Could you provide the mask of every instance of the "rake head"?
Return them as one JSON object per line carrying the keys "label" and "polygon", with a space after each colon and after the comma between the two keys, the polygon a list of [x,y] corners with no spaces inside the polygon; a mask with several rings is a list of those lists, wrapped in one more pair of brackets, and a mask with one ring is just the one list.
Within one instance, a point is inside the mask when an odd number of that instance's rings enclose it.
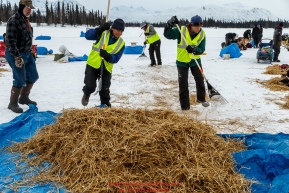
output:
{"label": "rake head", "polygon": [[141,60],[148,60],[149,58],[143,53],[136,59],[140,61]]}
{"label": "rake head", "polygon": [[208,87],[208,91],[210,100],[213,107],[219,107],[227,104],[228,102],[214,87],[207,82]]}

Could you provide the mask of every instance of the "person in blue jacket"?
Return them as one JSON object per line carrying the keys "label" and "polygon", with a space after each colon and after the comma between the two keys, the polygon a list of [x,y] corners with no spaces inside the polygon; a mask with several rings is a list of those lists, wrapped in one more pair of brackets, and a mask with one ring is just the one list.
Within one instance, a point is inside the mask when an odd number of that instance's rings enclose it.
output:
{"label": "person in blue jacket", "polygon": [[124,40],[120,37],[125,29],[125,22],[121,19],[117,19],[111,24],[107,22],[94,29],[88,30],[85,34],[85,38],[88,40],[96,40],[96,42],[92,44],[92,49],[88,57],[85,72],[83,92],[84,93],[81,102],[83,106],[87,106],[91,94],[95,91],[97,85],[97,81],[102,75],[102,86],[99,92],[100,100],[101,104],[97,107],[104,108],[111,107],[110,98],[110,90],[112,73],[113,65],[119,61],[123,54],[125,46]]}

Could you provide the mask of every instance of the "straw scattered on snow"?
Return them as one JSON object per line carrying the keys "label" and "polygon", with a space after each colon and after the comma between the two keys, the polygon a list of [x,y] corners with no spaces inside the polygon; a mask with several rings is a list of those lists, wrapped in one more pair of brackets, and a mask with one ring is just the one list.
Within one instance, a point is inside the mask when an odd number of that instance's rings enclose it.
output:
{"label": "straw scattered on snow", "polygon": [[282,73],[281,68],[279,64],[276,64],[266,67],[266,71],[263,73],[266,74],[277,75],[281,75]]}
{"label": "straw scattered on snow", "polygon": [[[208,192],[219,192],[228,193],[249,192],[250,182],[244,179],[243,175],[234,172],[234,161],[231,153],[243,150],[244,146],[242,141],[225,140],[217,135],[210,127],[189,117],[178,115],[172,111],[166,110],[115,109],[117,108],[105,109],[91,108],[81,110],[77,109],[64,110],[62,116],[58,117],[56,123],[42,128],[35,135],[27,141],[22,143],[16,143],[8,149],[12,152],[20,152],[23,156],[23,160],[28,162],[30,166],[27,170],[47,162],[51,163],[51,167],[44,170],[30,179],[21,182],[21,185],[50,181],[61,184],[72,192],[92,192],[105,193],[146,189],[152,189],[156,190],[165,189],[175,193]],[[135,186],[138,183],[144,183],[141,185]],[[32,154],[36,156],[27,156]]]}

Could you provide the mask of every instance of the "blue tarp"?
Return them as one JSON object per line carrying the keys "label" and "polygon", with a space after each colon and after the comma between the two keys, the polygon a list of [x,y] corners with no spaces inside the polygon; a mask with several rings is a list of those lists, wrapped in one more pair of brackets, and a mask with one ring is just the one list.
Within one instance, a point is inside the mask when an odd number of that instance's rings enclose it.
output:
{"label": "blue tarp", "polygon": [[44,36],[40,35],[42,36],[38,36],[34,39],[37,40],[51,40],[51,36]]}
{"label": "blue tarp", "polygon": [[[247,135],[245,134],[221,134],[220,136],[227,138],[227,137],[245,141],[245,143],[248,148],[247,150],[233,153],[233,156],[237,163],[235,170],[242,174],[248,179],[256,181],[252,186],[252,193],[289,193],[289,134],[285,134],[281,133],[277,134],[256,133]],[[38,108],[30,104],[29,109],[11,121],[7,123],[0,124],[0,145],[2,148],[11,145],[14,141],[19,142],[24,141],[34,135],[37,129],[50,124],[55,123],[57,114],[50,111],[42,112],[38,112]],[[11,193],[15,191],[8,191],[8,186],[17,179],[18,181],[22,176],[17,172],[14,161],[12,163],[10,158],[14,155],[2,150],[0,153],[0,192]],[[18,192],[38,193],[57,192],[54,184],[48,184],[31,187],[22,187]],[[63,188],[60,192],[64,192]]]}
{"label": "blue tarp", "polygon": [[54,51],[50,49],[49,51],[46,47],[41,47],[37,46],[37,55],[46,55],[54,53],[52,52]]}
{"label": "blue tarp", "polygon": [[[0,154],[0,163],[1,161],[0,170],[0,192],[10,193],[14,193],[16,192],[9,189],[9,185],[17,180],[21,180],[23,176],[19,172],[15,166],[15,157],[17,158],[15,154],[12,154],[1,148],[5,148],[10,145],[14,142],[21,142],[26,140],[35,134],[36,130],[44,126],[50,124],[55,123],[57,114],[53,112],[49,111],[43,112],[38,112],[37,106],[30,105],[28,110],[23,113],[8,123],[4,123],[0,125],[0,143],[1,149]],[[38,192],[36,193],[58,192],[56,186],[52,184],[48,183],[46,184],[39,185],[32,187],[21,187],[18,191],[19,193],[24,192],[33,193]],[[64,193],[64,190],[59,191]]]}
{"label": "blue tarp", "polygon": [[68,62],[84,61],[87,61],[88,57],[85,53],[82,57],[68,57]]}
{"label": "blue tarp", "polygon": [[0,40],[4,40],[4,38],[1,34],[0,36]]}
{"label": "blue tarp", "polygon": [[254,40],[250,40],[252,41],[250,42],[252,45],[253,48],[254,46]]}
{"label": "blue tarp", "polygon": [[80,37],[85,37],[85,32],[81,31],[80,33]]}
{"label": "blue tarp", "polygon": [[247,135],[242,134],[220,135],[223,137],[227,137],[237,139],[244,140],[246,145],[249,148],[245,151],[233,153],[233,156],[237,163],[236,170],[240,173],[244,174],[245,178],[252,179],[259,182],[252,185],[252,193],[288,193],[289,191],[289,134],[285,134],[281,133],[277,134],[258,133]]}
{"label": "blue tarp", "polygon": [[222,57],[223,54],[230,54],[230,58],[238,58],[243,54],[240,51],[240,50],[237,44],[235,43],[234,43],[230,44],[230,45],[223,48],[222,49],[220,53],[220,57]]}
{"label": "blue tarp", "polygon": [[125,46],[124,54],[142,54],[143,48],[143,46]]}

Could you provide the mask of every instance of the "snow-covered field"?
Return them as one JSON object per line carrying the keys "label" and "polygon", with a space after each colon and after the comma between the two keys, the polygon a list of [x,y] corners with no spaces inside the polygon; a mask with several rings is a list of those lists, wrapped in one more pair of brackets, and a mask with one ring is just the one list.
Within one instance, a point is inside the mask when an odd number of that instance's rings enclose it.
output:
{"label": "snow-covered field", "polygon": [[[257,49],[250,49],[242,51],[243,55],[237,59],[223,60],[219,55],[225,34],[233,31],[241,36],[246,29],[223,29],[205,28],[207,35],[206,55],[201,57],[204,72],[209,81],[229,102],[226,106],[217,109],[205,108],[200,105],[191,105],[191,111],[181,112],[178,97],[177,71],[175,62],[176,56],[176,41],[163,38],[163,28],[156,28],[161,38],[161,50],[163,65],[161,69],[147,67],[150,61],[137,61],[138,55],[123,55],[119,63],[114,65],[111,90],[111,102],[113,107],[144,108],[150,109],[155,108],[168,108],[180,113],[186,113],[199,120],[213,125],[218,133],[242,133],[263,132],[276,133],[280,132],[289,133],[288,116],[289,110],[281,109],[275,102],[286,96],[289,92],[273,92],[255,82],[258,80],[268,80],[273,76],[263,74],[269,63],[257,63],[256,57]],[[40,77],[31,92],[30,98],[38,102],[39,111],[51,111],[58,112],[70,108],[84,108],[81,103],[84,74],[86,62],[57,63],[53,61],[54,55],[39,56],[36,62]],[[47,35],[52,37],[51,41],[34,40],[34,44],[52,49],[54,53],[59,53],[58,48],[64,44],[72,53],[78,56],[88,55],[93,42],[79,36],[81,31],[85,31],[86,27],[38,27],[34,26],[34,36]],[[1,72],[0,81],[0,124],[8,122],[18,115],[7,109],[12,83],[12,76],[11,72]],[[140,28],[127,27],[122,36],[128,47],[131,42],[138,42],[137,45],[142,45],[144,37],[139,37],[142,31]],[[289,64],[289,52],[282,48],[280,56],[281,64]],[[99,104],[99,96],[91,96],[88,108]],[[274,29],[264,29],[264,38],[272,38]],[[190,92],[195,95],[195,82],[190,74]],[[0,26],[0,35],[6,31],[4,26]],[[289,29],[284,29],[282,33],[288,33]],[[27,111],[28,106],[20,106]],[[144,52],[148,57],[148,49]],[[10,69],[8,65],[3,68]]]}

